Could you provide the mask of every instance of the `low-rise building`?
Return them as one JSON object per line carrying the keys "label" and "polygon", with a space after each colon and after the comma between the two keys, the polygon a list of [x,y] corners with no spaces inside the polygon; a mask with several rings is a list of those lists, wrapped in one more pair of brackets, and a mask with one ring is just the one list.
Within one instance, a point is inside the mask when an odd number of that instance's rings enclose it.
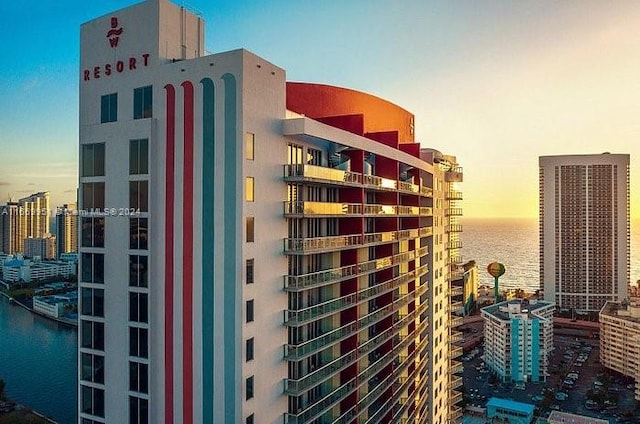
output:
{"label": "low-rise building", "polygon": [[608,424],[609,420],[605,420],[582,415],[575,414],[558,411],[552,411],[547,420],[549,424]]}
{"label": "low-rise building", "polygon": [[484,319],[485,347],[485,361],[489,368],[504,381],[524,382],[529,381],[546,381],[548,374],[548,358],[553,348],[553,312],[555,308],[555,303],[539,300],[513,299],[483,308],[481,314]]}
{"label": "low-rise building", "polygon": [[622,302],[607,301],[599,313],[600,331],[600,363],[610,369],[635,379],[636,383],[635,399],[640,400],[640,390],[637,385],[640,380],[640,299],[632,299],[632,302]]}
{"label": "low-rise building", "polygon": [[55,278],[67,279],[77,274],[77,264],[69,261],[35,261],[19,258],[12,257],[4,262],[2,272],[2,279],[8,283],[16,283],[21,281],[27,283]]}
{"label": "low-rise building", "polygon": [[534,405],[501,398],[492,397],[487,403],[487,418],[494,420],[494,419],[513,424],[530,424],[533,419],[535,406]]}
{"label": "low-rise building", "polygon": [[68,293],[50,296],[35,296],[33,299],[33,309],[37,312],[50,316],[58,318],[64,315],[68,312],[77,312],[78,299],[78,295],[77,291]]}

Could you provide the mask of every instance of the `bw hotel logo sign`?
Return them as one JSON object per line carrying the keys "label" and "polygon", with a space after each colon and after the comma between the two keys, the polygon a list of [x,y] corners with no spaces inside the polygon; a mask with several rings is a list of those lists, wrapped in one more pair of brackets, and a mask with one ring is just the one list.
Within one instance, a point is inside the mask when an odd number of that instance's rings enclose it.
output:
{"label": "bw hotel logo sign", "polygon": [[119,36],[123,33],[123,28],[119,27],[118,18],[113,16],[110,21],[110,28],[106,36],[108,39],[111,48],[117,48],[119,40]]}
{"label": "bw hotel logo sign", "polygon": [[[130,71],[135,71],[142,68],[149,66],[150,53],[143,53],[127,57],[123,57],[118,60],[104,62],[97,65],[88,67],[82,70],[82,80],[86,82],[110,77],[114,75]],[[111,17],[109,27],[106,33],[106,36],[109,46],[114,49],[118,48],[120,37],[124,31],[123,27],[120,25],[117,17]]]}

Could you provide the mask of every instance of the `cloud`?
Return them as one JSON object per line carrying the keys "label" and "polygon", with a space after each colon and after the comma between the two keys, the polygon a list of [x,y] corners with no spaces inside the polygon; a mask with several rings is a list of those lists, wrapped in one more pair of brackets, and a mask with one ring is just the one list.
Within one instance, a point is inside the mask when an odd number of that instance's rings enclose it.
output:
{"label": "cloud", "polygon": [[10,186],[11,184],[11,183],[4,181],[0,181],[0,186]]}
{"label": "cloud", "polygon": [[36,184],[32,182],[31,182],[26,185],[30,186],[35,186]]}

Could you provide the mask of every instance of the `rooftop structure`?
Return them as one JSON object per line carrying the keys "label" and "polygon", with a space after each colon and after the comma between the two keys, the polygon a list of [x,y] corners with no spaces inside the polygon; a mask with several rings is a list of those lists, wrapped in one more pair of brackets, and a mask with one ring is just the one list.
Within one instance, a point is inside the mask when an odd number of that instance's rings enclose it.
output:
{"label": "rooftop structure", "polygon": [[488,419],[499,419],[514,424],[530,424],[533,419],[535,405],[524,403],[502,398],[493,397],[489,399],[486,406]]}
{"label": "rooftop structure", "polygon": [[549,424],[608,424],[610,421],[602,419],[575,414],[558,411],[553,410],[550,414],[547,420]]}

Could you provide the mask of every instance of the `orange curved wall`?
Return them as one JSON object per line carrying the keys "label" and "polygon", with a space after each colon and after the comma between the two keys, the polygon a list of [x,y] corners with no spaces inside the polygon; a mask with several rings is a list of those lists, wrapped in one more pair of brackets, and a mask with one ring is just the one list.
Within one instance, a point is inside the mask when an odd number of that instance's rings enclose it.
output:
{"label": "orange curved wall", "polygon": [[414,115],[401,107],[373,95],[344,88],[320,84],[293,82],[286,82],[286,101],[287,109],[314,119],[378,141],[395,147],[399,144],[414,142],[414,135],[411,129],[414,121]]}

